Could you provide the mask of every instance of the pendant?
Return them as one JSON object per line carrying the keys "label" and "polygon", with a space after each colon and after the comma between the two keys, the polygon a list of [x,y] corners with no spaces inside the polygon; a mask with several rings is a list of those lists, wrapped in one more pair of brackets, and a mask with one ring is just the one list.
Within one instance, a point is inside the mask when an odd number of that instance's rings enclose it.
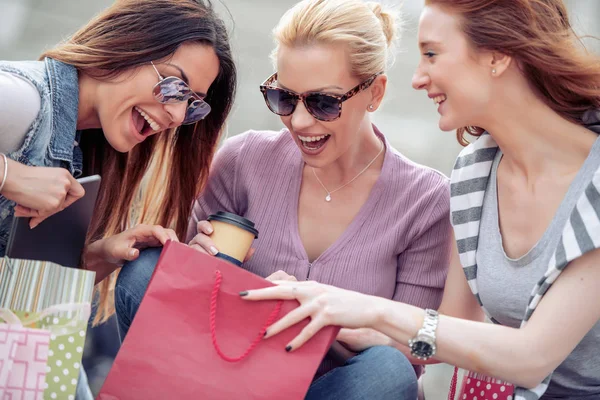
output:
{"label": "pendant", "polygon": [[330,194],[328,194],[325,199],[328,203],[329,202],[331,201],[331,197]]}

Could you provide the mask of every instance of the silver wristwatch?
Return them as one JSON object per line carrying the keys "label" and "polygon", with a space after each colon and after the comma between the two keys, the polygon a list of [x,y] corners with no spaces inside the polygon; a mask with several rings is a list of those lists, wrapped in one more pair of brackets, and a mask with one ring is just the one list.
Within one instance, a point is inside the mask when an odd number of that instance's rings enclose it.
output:
{"label": "silver wristwatch", "polygon": [[416,358],[423,360],[426,360],[434,356],[436,352],[436,331],[438,323],[439,315],[437,311],[429,309],[425,309],[425,316],[422,328],[418,331],[416,336],[408,342],[409,347],[411,350],[411,355]]}

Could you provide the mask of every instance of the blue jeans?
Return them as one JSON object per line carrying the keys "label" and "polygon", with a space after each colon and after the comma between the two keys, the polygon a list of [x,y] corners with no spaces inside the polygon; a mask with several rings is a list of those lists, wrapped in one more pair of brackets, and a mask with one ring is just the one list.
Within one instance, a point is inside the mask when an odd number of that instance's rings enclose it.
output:
{"label": "blue jeans", "polygon": [[[406,357],[398,350],[389,346],[377,346],[368,349],[347,361],[343,366],[333,369],[313,382],[305,399],[312,400],[326,399],[337,400],[361,400],[366,399],[389,400],[413,400],[417,399],[418,386],[415,371]],[[125,337],[136,313],[147,287],[162,249],[158,248],[143,250],[137,260],[125,264],[119,275],[115,289],[115,304],[119,330],[121,338]]]}
{"label": "blue jeans", "polygon": [[360,400],[364,399],[391,400],[416,400],[418,392],[417,376],[413,367],[404,354],[395,348],[388,346],[374,346],[351,358],[343,366],[333,369],[312,383],[305,399],[310,400],[326,399],[331,400]]}
{"label": "blue jeans", "polygon": [[135,261],[125,263],[119,274],[115,288],[115,305],[119,334],[123,341],[135,316],[142,299],[144,295],[158,259],[162,250],[162,246],[158,248],[151,248],[141,251],[139,256]]}
{"label": "blue jeans", "polygon": [[89,387],[87,376],[83,367],[80,367],[78,382],[76,387],[76,391],[75,400],[93,400],[93,396],[91,391]]}

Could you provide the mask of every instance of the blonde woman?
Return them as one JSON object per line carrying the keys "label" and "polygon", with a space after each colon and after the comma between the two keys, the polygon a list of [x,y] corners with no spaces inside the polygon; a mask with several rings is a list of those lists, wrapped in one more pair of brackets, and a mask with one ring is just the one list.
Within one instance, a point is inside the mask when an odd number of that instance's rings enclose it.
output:
{"label": "blonde woman", "polygon": [[[211,225],[205,221],[208,215],[217,211],[229,211],[253,220],[260,231],[254,254],[242,267],[268,279],[313,280],[422,307],[437,308],[442,296],[450,249],[449,194],[447,178],[435,171],[414,163],[392,148],[384,135],[371,121],[371,114],[381,106],[387,85],[386,71],[389,65],[397,28],[394,16],[379,4],[357,0],[307,0],[299,3],[285,14],[274,31],[277,46],[274,53],[276,73],[270,74],[261,89],[269,109],[280,116],[285,128],[278,132],[251,131],[229,139],[215,157],[207,187],[194,206],[187,237],[193,247],[212,254],[218,251],[210,239]],[[372,330],[343,330],[337,339],[357,355],[341,363],[329,357],[325,359],[308,394],[308,399],[416,399],[418,367],[414,367],[393,339]],[[145,290],[160,251],[142,252],[139,259],[123,268],[116,289],[117,313],[122,334],[126,333]]]}
{"label": "blonde woman", "polygon": [[[439,127],[446,132],[458,129],[459,140],[464,144],[466,131],[479,136],[457,159],[452,178],[452,218],[457,245],[439,312],[310,282],[284,282],[273,288],[241,294],[247,299],[297,298],[303,305],[268,329],[267,338],[308,316],[313,323],[288,345],[296,350],[323,325],[339,325],[350,328],[369,327],[390,336],[430,362],[444,362],[513,383],[517,400],[558,399],[593,400],[600,396],[600,261],[600,56],[583,51],[570,23],[563,0],[516,0],[511,2],[472,0],[427,0],[419,25],[420,62],[413,79],[413,88],[426,91],[439,112]],[[466,393],[464,398],[492,398],[483,384],[474,394]],[[483,323],[484,312],[495,324]]]}

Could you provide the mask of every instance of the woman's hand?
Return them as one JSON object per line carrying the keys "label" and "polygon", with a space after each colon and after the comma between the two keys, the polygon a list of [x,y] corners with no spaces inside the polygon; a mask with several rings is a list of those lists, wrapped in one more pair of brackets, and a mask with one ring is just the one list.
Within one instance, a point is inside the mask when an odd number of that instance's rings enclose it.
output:
{"label": "woman's hand", "polygon": [[215,244],[210,237],[214,230],[211,223],[208,221],[204,220],[197,223],[197,233],[188,244],[191,247],[201,252],[212,255],[215,255],[219,252]]}
{"label": "woman's hand", "polygon": [[168,240],[179,241],[175,232],[171,229],[164,228],[158,225],[147,225],[141,224],[115,235],[102,239],[96,243],[100,242],[100,253],[105,261],[112,264],[121,265],[126,261],[134,261],[139,255],[139,250],[150,247],[157,247],[165,245]]}
{"label": "woman's hand", "polygon": [[387,346],[392,346],[393,342],[390,338],[379,332],[369,328],[350,329],[344,328],[339,331],[336,340],[340,342],[348,349],[356,353],[359,353],[371,347],[382,345]]}
{"label": "woman's hand", "polygon": [[164,245],[168,240],[179,241],[174,231],[157,225],[137,225],[118,234],[99,240],[88,245],[85,250],[84,259],[86,269],[92,270],[96,272],[96,283],[100,282],[109,275],[126,261],[134,261],[139,255],[139,250],[144,248],[153,247],[158,247]]}
{"label": "woman's hand", "polygon": [[[214,230],[211,223],[208,221],[204,220],[197,223],[197,233],[195,237],[188,243],[189,246],[197,250],[206,254],[212,255],[216,255],[219,251],[214,243],[210,237]],[[251,258],[254,253],[254,248],[251,248],[248,252],[246,256],[244,262]]]}
{"label": "woman's hand", "polygon": [[96,283],[100,282],[109,275],[126,261],[134,261],[139,255],[139,250],[150,247],[158,247],[166,244],[167,240],[179,241],[176,234],[173,230],[164,228],[158,225],[147,225],[141,224],[115,235],[99,240],[88,245],[85,250],[84,258],[86,270],[87,269],[96,271]]}
{"label": "woman's hand", "polygon": [[285,349],[289,351],[299,348],[322,328],[329,325],[334,325],[354,329],[373,326],[377,319],[376,297],[313,282],[274,281],[278,286],[240,293],[243,299],[248,300],[294,299],[300,301],[300,306],[283,317],[268,328],[265,338],[270,337],[309,317],[311,321],[301,332],[297,337],[292,340]]}
{"label": "woman's hand", "polygon": [[284,271],[283,270],[279,270],[265,278],[267,280],[272,282],[277,281],[297,281],[297,277],[288,274]]}
{"label": "woman's hand", "polygon": [[66,208],[85,194],[84,188],[66,169],[54,167],[37,167],[27,166],[13,160],[8,160],[8,170],[7,179],[2,192],[3,196],[17,203],[15,210],[15,217],[31,217],[30,227],[33,228],[50,216]]}

